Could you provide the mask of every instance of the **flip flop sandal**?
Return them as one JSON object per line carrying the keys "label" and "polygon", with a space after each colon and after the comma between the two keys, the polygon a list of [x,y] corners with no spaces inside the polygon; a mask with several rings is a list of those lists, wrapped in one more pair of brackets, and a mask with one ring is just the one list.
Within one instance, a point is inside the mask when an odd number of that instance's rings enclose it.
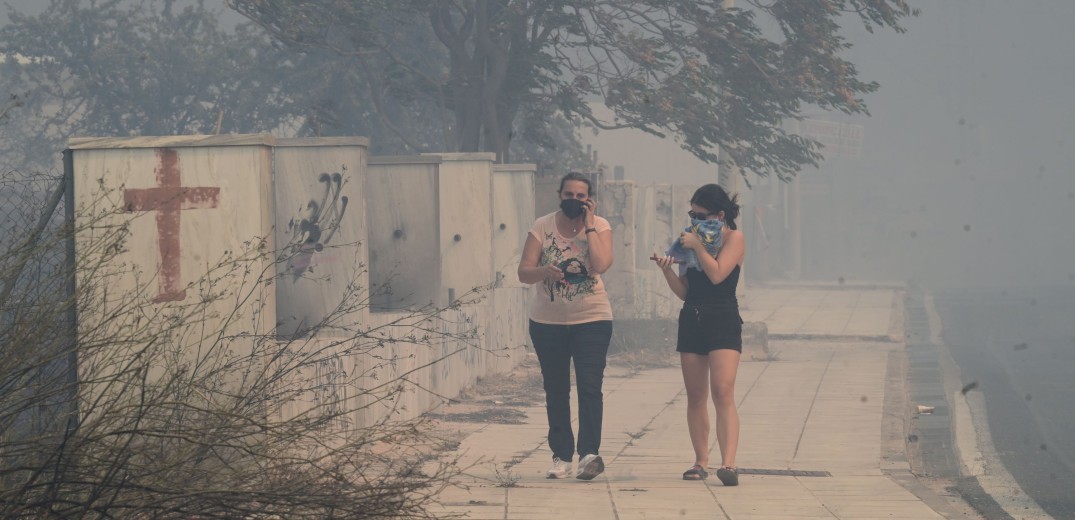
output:
{"label": "flip flop sandal", "polygon": [[708,473],[705,468],[699,465],[695,465],[683,473],[683,480],[704,480],[708,477]]}
{"label": "flip flop sandal", "polygon": [[716,473],[719,480],[726,486],[738,486],[738,474],[736,468],[735,468],[725,466],[718,469]]}

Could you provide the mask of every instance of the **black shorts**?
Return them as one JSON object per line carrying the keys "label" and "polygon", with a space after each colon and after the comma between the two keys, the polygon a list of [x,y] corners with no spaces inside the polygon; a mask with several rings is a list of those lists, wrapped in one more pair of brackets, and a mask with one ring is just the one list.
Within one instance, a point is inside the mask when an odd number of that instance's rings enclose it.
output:
{"label": "black shorts", "polygon": [[742,329],[743,321],[736,306],[718,307],[685,305],[680,312],[677,343],[677,351],[702,355],[708,355],[711,351],[721,349],[731,349],[742,353]]}

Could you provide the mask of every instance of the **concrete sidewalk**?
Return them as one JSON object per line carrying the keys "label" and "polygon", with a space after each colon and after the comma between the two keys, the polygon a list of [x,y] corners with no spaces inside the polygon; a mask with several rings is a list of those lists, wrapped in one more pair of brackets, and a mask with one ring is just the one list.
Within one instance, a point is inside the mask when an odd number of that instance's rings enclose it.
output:
{"label": "concrete sidewalk", "polygon": [[[963,501],[911,476],[904,450],[905,397],[901,294],[898,289],[809,286],[748,287],[744,320],[766,322],[770,336],[770,360],[741,363],[736,394],[741,418],[741,438],[737,462],[741,470],[740,487],[725,487],[713,476],[706,482],[683,481],[680,475],[694,462],[685,422],[686,401],[678,367],[631,371],[609,369],[605,385],[605,413],[601,453],[608,469],[594,481],[544,479],[552,457],[545,443],[546,423],[543,403],[520,409],[526,414],[520,424],[471,425],[455,454],[468,469],[459,487],[445,490],[431,512],[439,517],[461,514],[474,519],[631,518],[820,519],[901,519],[978,518]],[[713,440],[711,462],[717,466],[721,458]]]}

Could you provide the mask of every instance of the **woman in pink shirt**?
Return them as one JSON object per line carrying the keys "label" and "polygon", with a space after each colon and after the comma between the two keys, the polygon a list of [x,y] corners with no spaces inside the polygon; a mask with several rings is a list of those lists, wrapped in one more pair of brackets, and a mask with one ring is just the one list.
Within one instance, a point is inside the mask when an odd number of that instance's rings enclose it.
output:
{"label": "woman in pink shirt", "polygon": [[[539,285],[529,323],[529,331],[541,367],[549,422],[548,441],[554,461],[547,473],[547,478],[566,478],[576,451],[580,457],[576,478],[589,481],[604,471],[604,464],[599,454],[603,409],[602,381],[612,329],[612,309],[600,275],[612,265],[612,231],[607,220],[595,214],[596,202],[592,197],[591,179],[573,171],[562,178],[558,192],[561,200],[560,210],[536,219],[527,237],[518,270],[520,282]],[[579,427],[577,447],[571,423],[570,386],[570,366],[573,359],[575,368],[578,395]]]}

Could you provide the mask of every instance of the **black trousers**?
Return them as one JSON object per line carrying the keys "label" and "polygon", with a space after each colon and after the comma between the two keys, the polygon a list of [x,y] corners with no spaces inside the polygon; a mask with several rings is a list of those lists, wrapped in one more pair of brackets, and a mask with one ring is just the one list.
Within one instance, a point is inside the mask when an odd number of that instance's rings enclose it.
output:
{"label": "black trousers", "polygon": [[548,443],[554,457],[570,462],[576,452],[575,440],[571,424],[570,386],[570,365],[573,358],[578,391],[579,429],[577,452],[580,456],[599,453],[601,438],[603,407],[602,382],[612,330],[612,321],[600,321],[569,325],[542,324],[530,320],[529,331],[539,362],[543,378],[549,427]]}

